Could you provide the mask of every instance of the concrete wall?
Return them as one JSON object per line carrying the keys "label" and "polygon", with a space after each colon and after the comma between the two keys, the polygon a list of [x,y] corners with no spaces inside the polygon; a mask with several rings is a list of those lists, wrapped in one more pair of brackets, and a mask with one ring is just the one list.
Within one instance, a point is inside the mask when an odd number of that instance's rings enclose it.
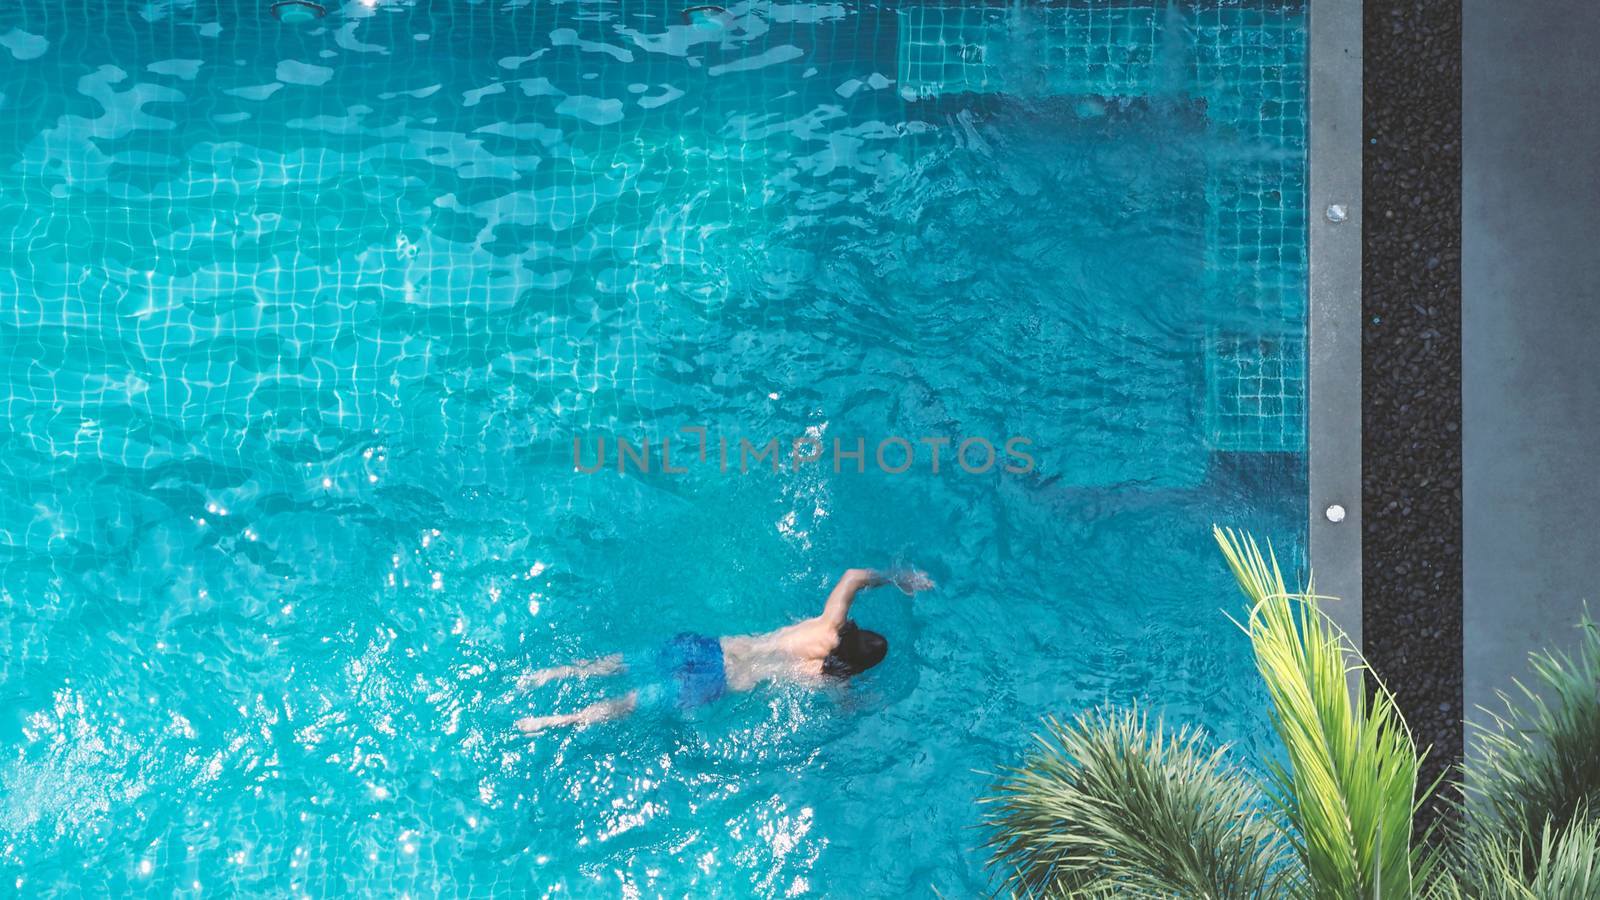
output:
{"label": "concrete wall", "polygon": [[1465,698],[1469,719],[1482,720],[1476,707],[1494,703],[1494,692],[1527,675],[1526,654],[1537,647],[1573,644],[1573,626],[1586,599],[1600,616],[1600,272],[1600,5],[1591,0],[1465,0],[1463,28],[1463,403],[1465,603],[1464,616]]}

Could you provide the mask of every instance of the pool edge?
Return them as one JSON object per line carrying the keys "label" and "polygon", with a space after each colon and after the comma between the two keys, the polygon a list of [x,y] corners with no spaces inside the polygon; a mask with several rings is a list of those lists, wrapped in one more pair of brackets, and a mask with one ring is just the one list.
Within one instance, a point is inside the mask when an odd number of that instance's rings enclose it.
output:
{"label": "pool edge", "polygon": [[[1356,648],[1362,647],[1361,269],[1362,191],[1362,0],[1320,0],[1309,7],[1309,95],[1308,210],[1309,272],[1307,445],[1309,494],[1308,556],[1319,593],[1339,598],[1325,607]],[[1333,522],[1328,510],[1342,506],[1343,519]],[[1342,206],[1342,216],[1329,211]]]}

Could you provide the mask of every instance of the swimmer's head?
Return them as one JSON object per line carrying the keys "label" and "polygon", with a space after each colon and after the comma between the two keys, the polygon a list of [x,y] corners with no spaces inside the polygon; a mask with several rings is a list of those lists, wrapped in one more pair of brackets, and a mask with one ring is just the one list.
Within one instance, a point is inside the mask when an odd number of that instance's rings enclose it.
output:
{"label": "swimmer's head", "polygon": [[888,642],[882,635],[872,631],[861,629],[850,619],[839,630],[839,643],[825,659],[823,665],[823,674],[838,677],[849,677],[868,670],[883,660],[888,650]]}

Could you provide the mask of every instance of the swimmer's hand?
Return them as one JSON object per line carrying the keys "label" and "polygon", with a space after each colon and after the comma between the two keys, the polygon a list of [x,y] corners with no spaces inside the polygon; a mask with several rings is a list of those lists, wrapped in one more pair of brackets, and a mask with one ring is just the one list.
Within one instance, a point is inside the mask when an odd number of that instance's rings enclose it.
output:
{"label": "swimmer's hand", "polygon": [[905,594],[911,596],[921,591],[929,590],[937,586],[922,570],[911,569],[897,570],[889,575],[889,580]]}

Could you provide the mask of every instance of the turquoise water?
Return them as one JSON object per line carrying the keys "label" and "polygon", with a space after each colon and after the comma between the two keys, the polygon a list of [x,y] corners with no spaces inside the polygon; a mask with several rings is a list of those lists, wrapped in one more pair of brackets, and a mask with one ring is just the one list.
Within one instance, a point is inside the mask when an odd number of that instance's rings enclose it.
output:
{"label": "turquoise water", "polygon": [[[1304,519],[1304,10],[1298,6],[1088,4],[1042,7],[752,3],[685,22],[677,7],[653,2],[345,3],[303,26],[276,22],[261,3],[23,4],[0,10],[0,826],[0,882],[25,893],[488,896],[970,896],[986,889],[974,799],[1042,715],[1135,700],[1262,755],[1271,745],[1243,639],[1221,613],[1238,605],[1207,532],[1217,520],[1296,544]],[[891,591],[863,596],[856,618],[890,639],[888,661],[844,690],[733,695],[687,719],[658,715],[527,740],[510,727],[518,715],[572,709],[605,694],[599,681],[516,692],[518,672],[587,655],[646,651],[674,634],[764,631],[815,613],[842,568],[901,563],[928,568],[940,588],[913,601]],[[812,438],[829,453],[818,463],[722,472],[716,444]],[[966,472],[948,455],[964,441],[1026,438],[1034,470]],[[575,469],[616,437],[653,445],[651,472]],[[908,472],[879,471],[872,448],[898,436],[917,450]],[[705,428],[712,450],[702,463],[683,428]],[[865,473],[830,451],[866,444]]]}

